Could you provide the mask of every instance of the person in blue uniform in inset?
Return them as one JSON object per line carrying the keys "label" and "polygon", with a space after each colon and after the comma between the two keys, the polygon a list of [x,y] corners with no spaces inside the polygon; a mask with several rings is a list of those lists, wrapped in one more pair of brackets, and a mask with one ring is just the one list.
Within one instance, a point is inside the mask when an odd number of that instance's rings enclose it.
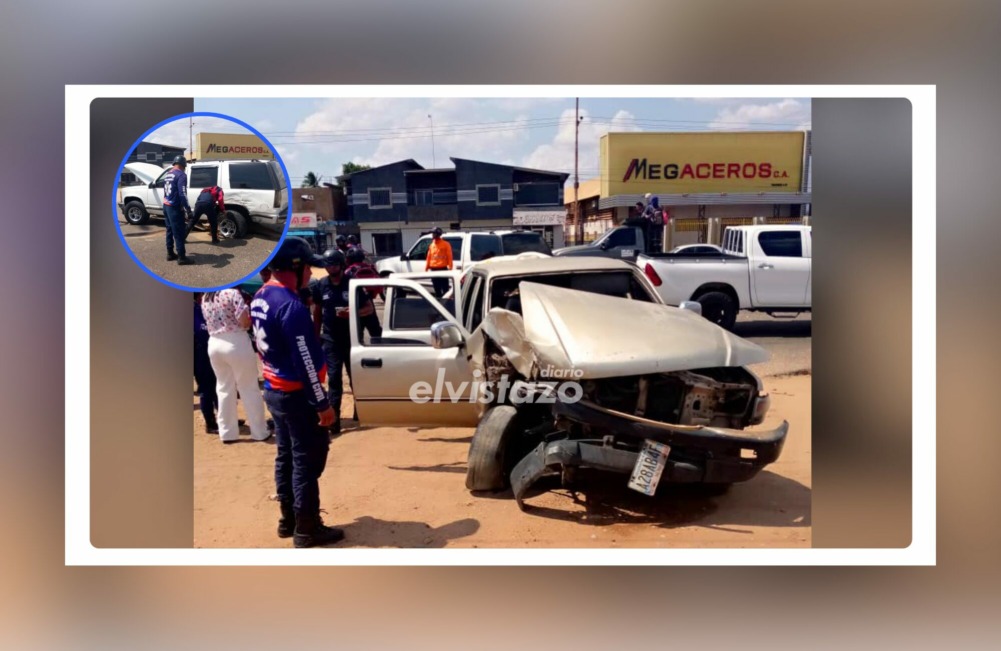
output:
{"label": "person in blue uniform in inset", "polygon": [[273,275],[256,293],[251,303],[251,315],[255,342],[263,364],[265,402],[274,419],[277,451],[275,463],[275,477],[281,512],[278,528],[278,537],[293,537],[293,545],[298,548],[328,545],[340,541],[344,535],[342,530],[325,526],[321,518],[318,481],[324,470],[329,446],[328,428],[336,419],[323,386],[327,371],[324,353],[314,331],[309,310],[300,298],[299,290],[307,285],[311,276],[311,266],[323,266],[324,259],[313,252],[307,241],[298,237],[287,237],[268,265]]}
{"label": "person in blue uniform in inset", "polygon": [[166,226],[166,239],[167,261],[177,260],[178,265],[187,265],[194,264],[192,260],[186,256],[185,241],[187,233],[186,216],[191,215],[192,211],[187,195],[187,177],[185,171],[188,162],[183,156],[179,155],[173,159],[173,166],[164,177],[163,202]]}

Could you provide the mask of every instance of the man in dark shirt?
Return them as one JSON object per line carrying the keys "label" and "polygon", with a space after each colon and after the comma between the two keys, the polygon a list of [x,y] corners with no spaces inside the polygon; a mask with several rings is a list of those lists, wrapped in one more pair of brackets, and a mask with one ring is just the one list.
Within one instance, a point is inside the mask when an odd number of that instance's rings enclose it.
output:
{"label": "man in dark shirt", "polygon": [[[187,194],[188,181],[185,171],[187,164],[186,159],[180,155],[173,158],[173,166],[164,177],[163,198],[163,203],[166,225],[166,244],[168,261],[177,260],[179,265],[187,265],[194,264],[192,260],[186,256],[185,243],[187,232],[185,216],[192,213]],[[175,240],[177,252],[175,253]]]}
{"label": "man in dark shirt", "polygon": [[[346,368],[350,381],[350,349],[349,278],[345,276],[346,262],[344,254],[335,248],[324,253],[327,276],[314,283],[312,291],[314,324],[319,333],[327,364],[328,399],[337,417],[329,429],[332,434],[340,433],[340,408],[342,403],[343,389],[342,371]],[[360,317],[366,318],[375,313],[374,307],[365,292],[361,292]]]}
{"label": "man in dark shirt", "polygon": [[187,226],[186,235],[190,232],[198,222],[203,214],[207,217],[210,228],[212,244],[218,244],[218,215],[226,212],[223,189],[214,185],[202,190],[199,194],[195,204],[193,214]]}

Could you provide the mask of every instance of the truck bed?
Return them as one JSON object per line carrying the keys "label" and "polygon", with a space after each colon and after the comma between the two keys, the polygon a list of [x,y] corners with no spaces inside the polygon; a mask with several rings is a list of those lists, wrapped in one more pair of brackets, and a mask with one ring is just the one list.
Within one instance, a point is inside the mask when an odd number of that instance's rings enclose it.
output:
{"label": "truck bed", "polygon": [[746,256],[727,254],[699,255],[655,252],[657,253],[642,253],[639,257],[667,262],[683,261],[681,262],[701,262],[699,261],[712,262],[741,261],[747,262]]}

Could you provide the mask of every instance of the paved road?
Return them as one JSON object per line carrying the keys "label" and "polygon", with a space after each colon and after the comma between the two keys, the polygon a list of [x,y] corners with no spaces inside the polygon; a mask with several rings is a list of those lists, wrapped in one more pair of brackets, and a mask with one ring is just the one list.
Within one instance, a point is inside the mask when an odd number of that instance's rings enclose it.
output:
{"label": "paved road", "polygon": [[183,267],[166,260],[164,220],[153,218],[146,224],[139,226],[129,224],[120,216],[120,224],[126,241],[133,252],[148,268],[161,277],[175,283],[193,287],[208,288],[232,284],[250,274],[271,254],[278,242],[280,234],[266,230],[253,228],[246,239],[223,240],[219,245],[212,245],[210,234],[206,231],[193,231],[186,241],[187,253],[196,264]]}
{"label": "paved road", "polygon": [[812,322],[810,314],[804,314],[792,319],[778,319],[764,314],[750,313],[741,313],[735,326],[734,333],[762,346],[771,353],[772,358],[767,362],[750,366],[761,377],[811,372],[812,368]]}

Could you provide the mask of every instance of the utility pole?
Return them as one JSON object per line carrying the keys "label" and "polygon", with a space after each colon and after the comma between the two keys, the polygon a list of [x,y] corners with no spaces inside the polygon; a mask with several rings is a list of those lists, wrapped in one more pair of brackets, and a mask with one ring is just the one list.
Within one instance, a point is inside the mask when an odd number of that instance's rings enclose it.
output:
{"label": "utility pole", "polygon": [[577,235],[575,244],[582,244],[584,235],[583,223],[580,217],[579,206],[579,126],[581,119],[579,112],[579,97],[575,99],[575,152],[574,175],[574,210],[575,224],[577,231]]}
{"label": "utility pole", "polygon": [[189,116],[189,156],[193,158],[194,157],[193,146],[193,119]]}
{"label": "utility pole", "polygon": [[427,114],[430,122],[431,130],[432,157],[432,168],[436,167],[435,156],[434,138],[433,125],[433,119],[431,114]]}

